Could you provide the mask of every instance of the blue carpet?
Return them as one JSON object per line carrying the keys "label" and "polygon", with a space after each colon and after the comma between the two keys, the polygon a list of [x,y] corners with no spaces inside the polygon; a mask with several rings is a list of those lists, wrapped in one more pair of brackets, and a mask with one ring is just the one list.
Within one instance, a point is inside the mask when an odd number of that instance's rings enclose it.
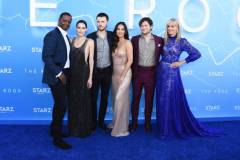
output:
{"label": "blue carpet", "polygon": [[144,131],[143,126],[140,126],[139,129],[128,137],[115,138],[100,130],[97,130],[95,134],[85,139],[75,138],[66,138],[66,141],[73,145],[73,150],[61,150],[52,145],[51,137],[49,137],[49,128],[45,125],[0,125],[0,159],[3,160],[106,160],[183,160],[240,160],[240,121],[233,121],[231,122],[210,122],[207,124],[223,128],[227,134],[220,137],[197,137],[184,140],[180,139],[162,140],[158,139],[154,132],[147,134]]}

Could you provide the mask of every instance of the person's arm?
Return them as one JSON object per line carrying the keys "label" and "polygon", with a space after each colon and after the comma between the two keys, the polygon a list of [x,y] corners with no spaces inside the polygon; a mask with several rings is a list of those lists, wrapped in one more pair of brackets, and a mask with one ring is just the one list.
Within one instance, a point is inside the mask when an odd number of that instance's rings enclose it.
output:
{"label": "person's arm", "polygon": [[182,37],[181,45],[182,51],[184,51],[189,55],[187,56],[189,57],[185,58],[186,63],[192,62],[200,58],[201,56],[200,52],[187,41],[187,39],[183,38]]}
{"label": "person's arm", "polygon": [[42,54],[42,59],[45,65],[51,73],[55,75],[56,77],[61,75],[60,72],[61,74],[61,68],[55,64],[54,59],[53,61],[53,57],[56,51],[55,50],[57,46],[57,37],[53,36],[51,32],[50,34],[47,34],[44,39],[43,49]]}
{"label": "person's arm", "polygon": [[187,41],[187,39],[183,38],[180,40],[181,50],[184,51],[188,54],[188,57],[183,60],[176,62],[172,63],[171,66],[172,68],[176,68],[181,66],[182,65],[187,63],[192,62],[200,58],[201,56],[200,52]]}
{"label": "person's arm", "polygon": [[121,73],[120,81],[122,82],[126,75],[128,71],[131,67],[133,60],[133,49],[132,45],[130,41],[127,41],[126,47],[127,59],[127,64],[126,62],[122,75]]}
{"label": "person's arm", "polygon": [[90,88],[92,87],[92,78],[94,63],[94,41],[90,39],[88,39],[89,49],[89,56],[88,54],[89,58],[88,57],[89,61],[88,64],[89,62],[89,70],[90,68],[89,76],[87,84],[87,87]]}
{"label": "person's arm", "polygon": [[182,61],[179,61],[171,63],[170,67],[173,68],[177,68],[183,65],[184,64],[186,64],[186,61],[184,60],[180,60]]}

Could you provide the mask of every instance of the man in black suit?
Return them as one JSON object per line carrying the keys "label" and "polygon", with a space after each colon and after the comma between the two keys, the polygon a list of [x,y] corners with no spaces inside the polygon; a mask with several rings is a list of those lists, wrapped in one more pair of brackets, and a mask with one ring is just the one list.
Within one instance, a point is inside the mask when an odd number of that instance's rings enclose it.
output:
{"label": "man in black suit", "polygon": [[63,120],[67,107],[67,95],[68,91],[67,91],[70,62],[69,60],[70,48],[70,44],[69,39],[66,31],[69,29],[72,19],[71,13],[65,12],[59,16],[58,22],[58,26],[53,30],[47,33],[44,39],[43,49],[42,54],[42,59],[44,63],[43,79],[41,80],[45,83],[50,87],[54,102],[50,132],[53,137],[53,144],[58,147],[62,149],[69,149],[72,147],[62,139],[63,135],[62,130],[62,126]]}
{"label": "man in black suit", "polygon": [[[112,58],[111,54],[112,52],[111,48],[112,42],[112,32],[106,30],[107,26],[107,23],[109,19],[107,14],[105,13],[99,13],[96,18],[98,30],[94,32],[89,34],[87,37],[93,39],[95,44],[94,59],[95,65],[94,63],[93,76],[92,98],[93,99],[92,103],[93,115],[93,131],[96,129],[97,123],[99,128],[106,130],[107,128],[104,122],[105,117],[108,103],[108,97],[111,83],[112,69]],[[101,89],[100,107],[99,110],[98,119],[98,123],[97,120],[97,102],[99,89]]]}

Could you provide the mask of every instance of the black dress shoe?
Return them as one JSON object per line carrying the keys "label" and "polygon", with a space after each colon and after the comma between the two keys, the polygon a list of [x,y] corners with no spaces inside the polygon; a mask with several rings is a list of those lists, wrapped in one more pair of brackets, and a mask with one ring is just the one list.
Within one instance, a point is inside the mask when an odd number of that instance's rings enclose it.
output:
{"label": "black dress shoe", "polygon": [[134,123],[130,125],[129,130],[131,132],[135,132],[137,130],[138,126],[138,125]]}
{"label": "black dress shoe", "polygon": [[150,123],[146,123],[145,126],[145,131],[147,132],[151,132],[152,131],[151,124]]}
{"label": "black dress shoe", "polygon": [[68,150],[66,149],[70,149],[73,147],[67,143],[61,138],[54,138],[53,140],[53,144],[59,148],[61,149]]}
{"label": "black dress shoe", "polygon": [[65,138],[67,138],[71,136],[70,133],[62,133],[62,137]]}

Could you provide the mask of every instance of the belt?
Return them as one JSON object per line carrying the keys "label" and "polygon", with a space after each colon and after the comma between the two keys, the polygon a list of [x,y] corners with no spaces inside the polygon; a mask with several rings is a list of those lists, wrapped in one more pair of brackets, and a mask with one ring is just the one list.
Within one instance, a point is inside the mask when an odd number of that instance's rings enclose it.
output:
{"label": "belt", "polygon": [[107,66],[109,67],[100,68],[96,67],[96,71],[103,72],[101,71],[106,71],[111,69],[111,66]]}
{"label": "belt", "polygon": [[156,68],[156,66],[151,66],[149,67],[145,66],[147,67],[143,66],[138,66],[139,69],[148,70],[152,70]]}

